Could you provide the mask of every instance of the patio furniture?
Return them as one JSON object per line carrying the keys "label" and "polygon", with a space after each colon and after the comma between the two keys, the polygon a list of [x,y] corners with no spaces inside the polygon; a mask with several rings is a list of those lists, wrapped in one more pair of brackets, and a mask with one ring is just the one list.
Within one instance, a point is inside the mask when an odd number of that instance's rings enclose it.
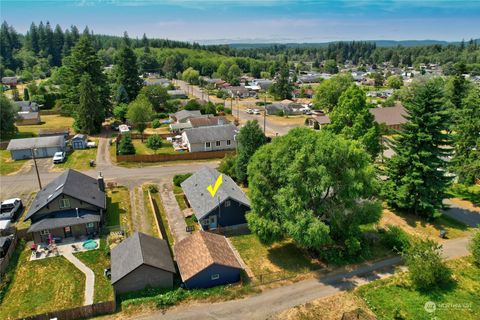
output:
{"label": "patio furniture", "polygon": [[71,245],[71,246],[74,252],[78,251],[79,250],[77,246],[74,244]]}

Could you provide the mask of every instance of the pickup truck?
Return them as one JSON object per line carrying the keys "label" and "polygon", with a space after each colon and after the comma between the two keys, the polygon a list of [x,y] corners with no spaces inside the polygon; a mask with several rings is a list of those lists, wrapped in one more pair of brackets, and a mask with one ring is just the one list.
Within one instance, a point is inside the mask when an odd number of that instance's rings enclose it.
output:
{"label": "pickup truck", "polygon": [[9,199],[2,202],[1,201],[0,210],[0,220],[9,220],[13,222],[17,219],[18,215],[23,207],[23,205],[21,199],[17,198],[12,198],[14,199]]}
{"label": "pickup truck", "polygon": [[66,155],[65,152],[56,152],[53,157],[53,163],[56,164],[63,163],[65,160]]}

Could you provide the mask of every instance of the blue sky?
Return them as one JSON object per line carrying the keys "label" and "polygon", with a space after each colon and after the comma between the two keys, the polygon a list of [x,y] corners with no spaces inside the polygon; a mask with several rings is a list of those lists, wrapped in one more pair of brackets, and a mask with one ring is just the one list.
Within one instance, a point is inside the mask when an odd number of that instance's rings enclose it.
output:
{"label": "blue sky", "polygon": [[205,0],[201,1],[185,0],[72,0],[68,1],[38,0],[1,0],[0,17],[21,32],[25,32],[33,20],[37,23],[41,20],[67,27],[74,24],[82,29],[87,24],[96,34],[111,34],[120,35],[126,30],[131,37],[140,36],[145,32],[149,37],[166,38],[180,40],[206,42],[318,42],[342,40],[372,40],[389,39],[396,40],[429,39],[454,41],[463,39],[480,38],[480,1],[398,0],[373,1],[369,0],[340,0],[336,1],[290,0]]}

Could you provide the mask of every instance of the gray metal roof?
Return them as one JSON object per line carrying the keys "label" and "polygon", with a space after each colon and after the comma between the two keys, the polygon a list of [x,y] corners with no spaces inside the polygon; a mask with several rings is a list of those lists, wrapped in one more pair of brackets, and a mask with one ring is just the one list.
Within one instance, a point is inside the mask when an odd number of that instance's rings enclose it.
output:
{"label": "gray metal roof", "polygon": [[17,113],[20,118],[24,120],[37,119],[39,119],[39,112],[23,111],[21,111]]}
{"label": "gray metal roof", "polygon": [[210,126],[200,127],[188,129],[184,130],[184,133],[188,139],[189,143],[204,143],[204,142],[232,140],[233,142],[235,136],[237,132],[237,128],[232,124],[225,124],[227,125]]}
{"label": "gray metal roof", "polygon": [[47,136],[45,137],[39,137],[19,139],[12,139],[8,145],[7,150],[19,150],[36,148],[40,148],[55,147],[59,146],[63,147],[65,145],[65,141],[63,136]]}
{"label": "gray metal roof", "polygon": [[87,135],[83,134],[76,134],[72,139],[73,140],[78,140],[76,139],[85,140],[87,139]]}
{"label": "gray metal roof", "polygon": [[15,101],[15,104],[21,109],[18,111],[38,111],[39,107],[39,106],[36,102],[26,101]]}
{"label": "gray metal roof", "polygon": [[106,199],[105,192],[100,190],[97,179],[93,178],[89,176],[74,170],[68,169],[38,192],[25,217],[24,221],[29,219],[38,211],[59,196],[59,195],[64,194],[85,202],[103,209],[106,209]]}
{"label": "gray metal roof", "polygon": [[197,117],[202,116],[201,112],[198,110],[182,110],[170,115],[176,119],[176,121],[180,121],[179,122],[189,118],[190,117]]}
{"label": "gray metal roof", "polygon": [[167,242],[165,240],[153,237],[142,233],[137,232],[125,240],[111,250],[111,280],[112,284],[118,281],[131,272],[143,264],[164,270],[172,273],[176,273],[175,268]]}
{"label": "gray metal roof", "polygon": [[50,229],[58,228],[62,228],[68,226],[83,224],[94,222],[100,222],[101,218],[100,214],[87,210],[78,209],[78,215],[75,209],[70,210],[62,211],[53,213],[47,217],[42,219],[37,222],[32,224],[28,230],[28,232],[35,232]]}
{"label": "gray metal roof", "polygon": [[230,177],[224,174],[222,178],[222,183],[213,198],[207,188],[210,185],[214,185],[218,177],[221,173],[214,169],[207,167],[203,167],[181,184],[181,186],[198,220],[202,218],[213,210],[218,207],[219,204],[230,198],[250,207],[250,202],[246,195]]}

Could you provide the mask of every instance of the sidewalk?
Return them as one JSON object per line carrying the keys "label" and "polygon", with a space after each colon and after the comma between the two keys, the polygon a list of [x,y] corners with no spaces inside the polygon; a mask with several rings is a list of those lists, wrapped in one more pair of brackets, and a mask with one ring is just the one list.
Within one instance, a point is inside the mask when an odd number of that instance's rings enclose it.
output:
{"label": "sidewalk", "polygon": [[89,268],[73,255],[72,253],[67,252],[62,255],[69,261],[77,268],[85,274],[86,278],[85,284],[85,288],[84,305],[89,305],[93,304],[94,290],[95,276],[92,270]]}

